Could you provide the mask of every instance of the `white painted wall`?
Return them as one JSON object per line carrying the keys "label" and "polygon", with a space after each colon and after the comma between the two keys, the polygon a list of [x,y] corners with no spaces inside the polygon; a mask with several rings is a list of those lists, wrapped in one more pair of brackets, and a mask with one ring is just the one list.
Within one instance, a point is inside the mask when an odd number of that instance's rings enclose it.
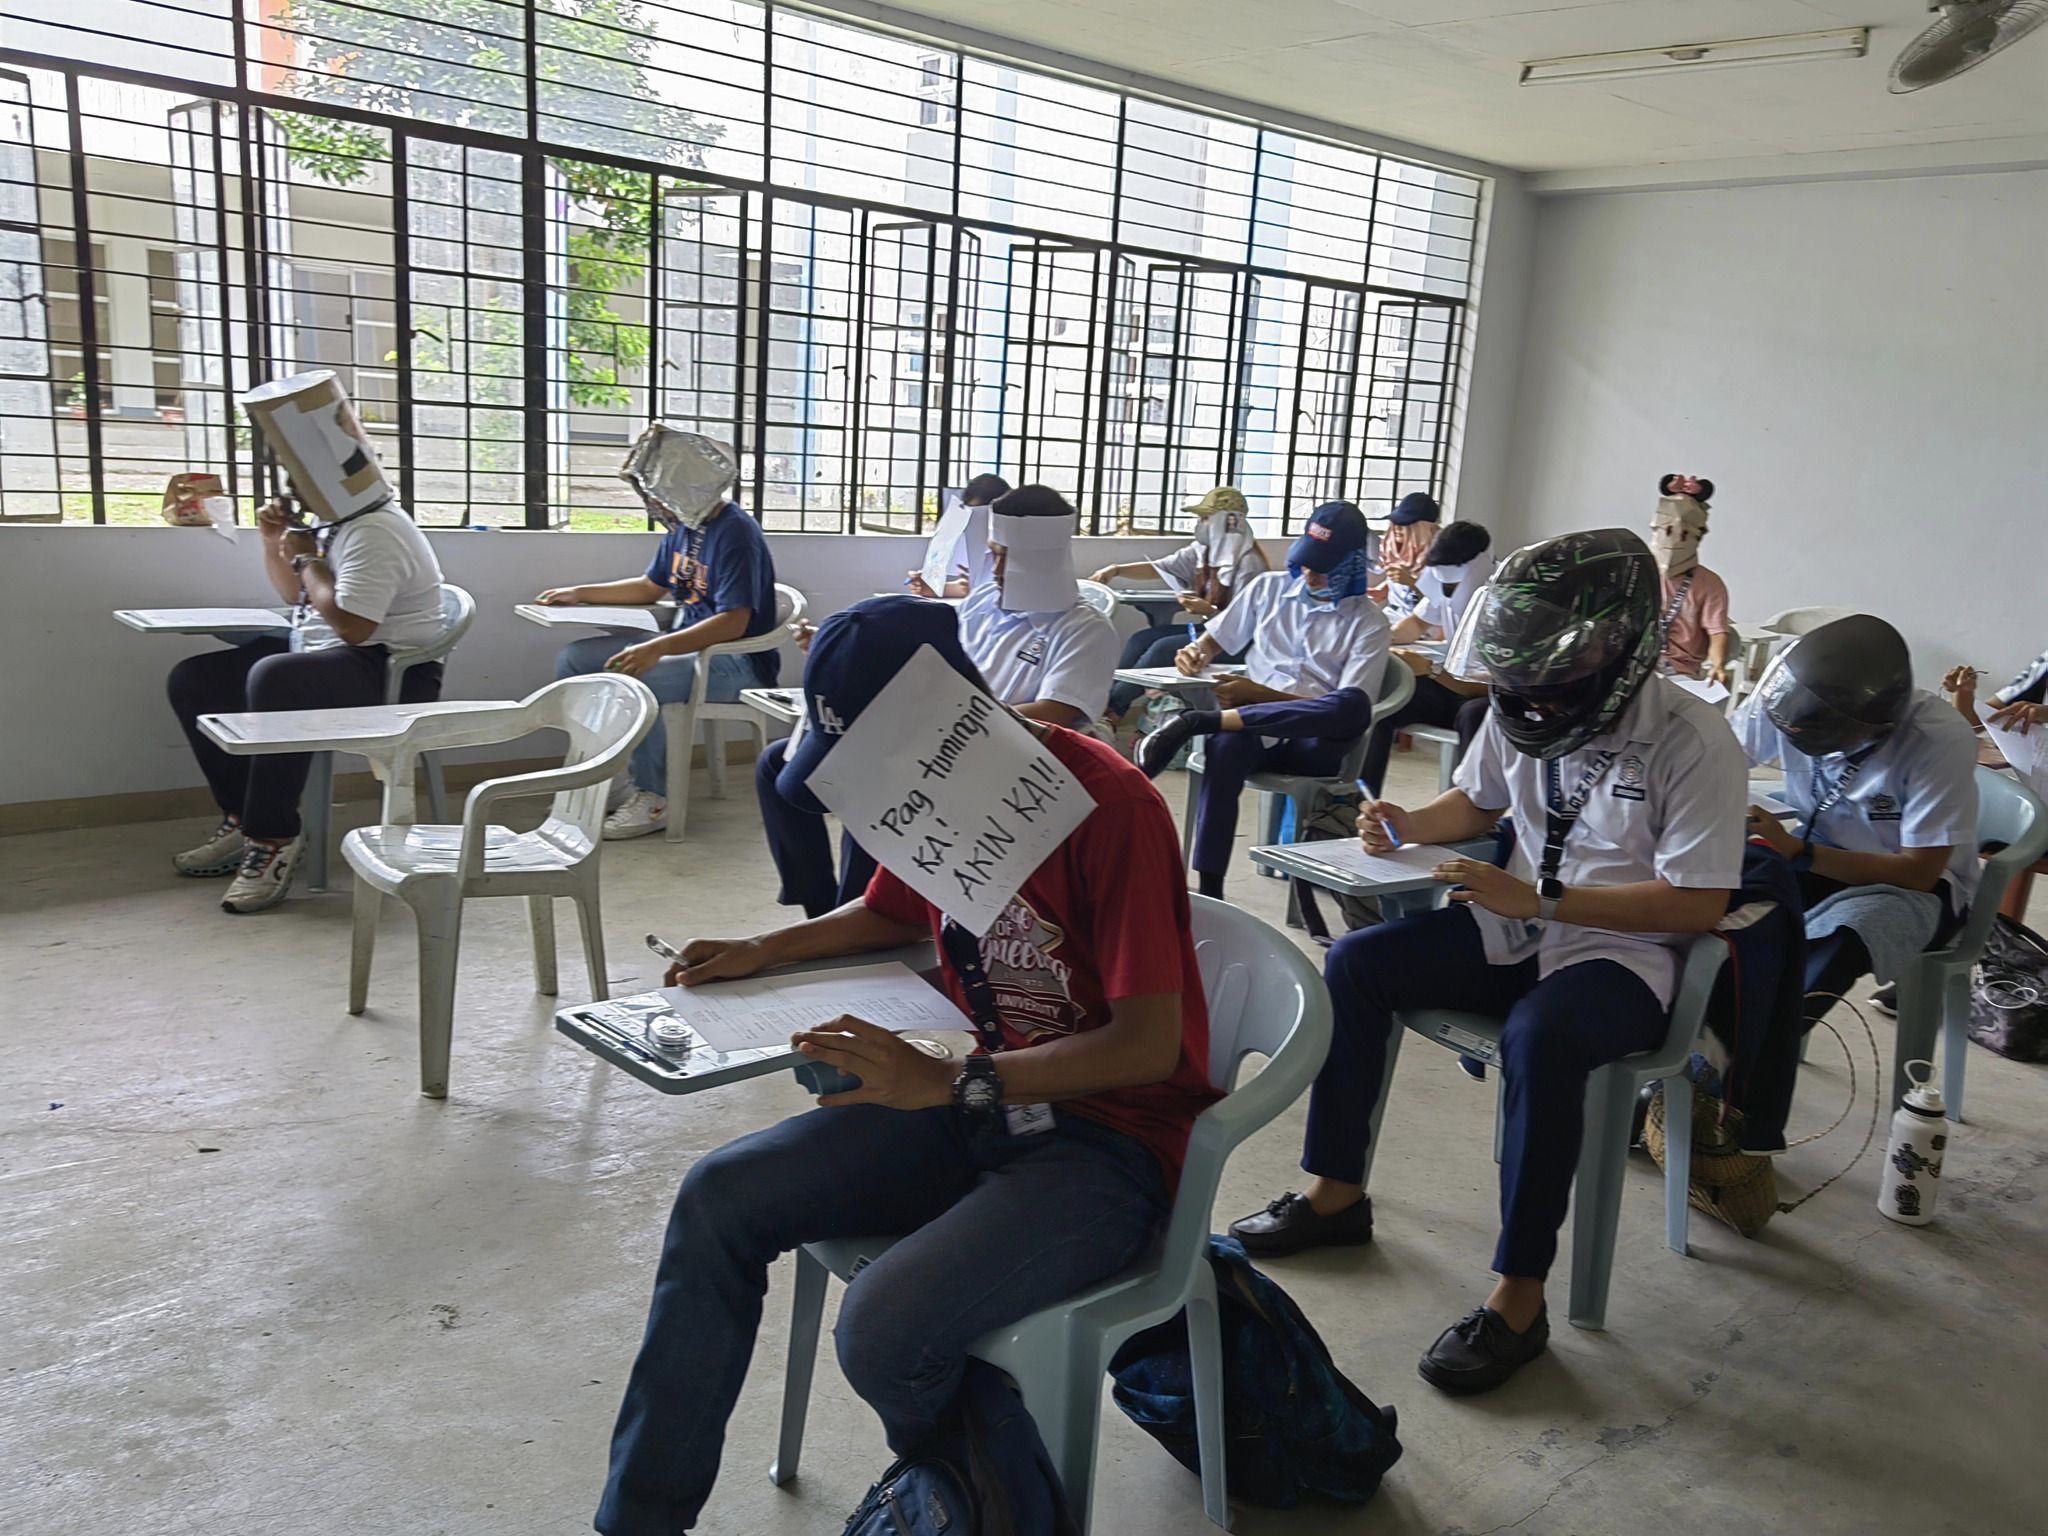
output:
{"label": "white painted wall", "polygon": [[[270,603],[253,530],[243,530],[235,550],[200,528],[21,526],[0,528],[0,805],[197,785],[200,778],[164,698],[163,679],[176,659],[215,642],[134,632],[110,618],[111,609]],[[450,664],[444,695],[450,698],[518,698],[553,679],[552,656],[566,636],[515,617],[511,608],[549,585],[622,577],[643,570],[655,541],[653,535],[449,530],[429,532],[448,580],[469,590],[479,602],[478,621]],[[807,593],[814,616],[829,613],[883,589],[897,589],[924,545],[907,537],[776,534],[771,539],[779,577]],[[1077,540],[1077,567],[1082,571],[1171,549],[1184,540]],[[783,674],[793,684],[801,674],[791,647]],[[1121,610],[1123,627],[1137,628],[1136,610]]]}
{"label": "white painted wall", "polygon": [[1660,472],[1681,468],[1712,476],[1719,486],[1703,558],[1727,578],[1737,621],[1804,604],[1847,604],[1887,617],[1908,636],[1923,684],[1957,661],[1986,667],[2001,681],[2048,643],[2048,276],[2048,170],[1550,198],[1541,202],[1511,463],[1521,485],[1504,521],[1512,543],[1581,526],[1646,525]]}

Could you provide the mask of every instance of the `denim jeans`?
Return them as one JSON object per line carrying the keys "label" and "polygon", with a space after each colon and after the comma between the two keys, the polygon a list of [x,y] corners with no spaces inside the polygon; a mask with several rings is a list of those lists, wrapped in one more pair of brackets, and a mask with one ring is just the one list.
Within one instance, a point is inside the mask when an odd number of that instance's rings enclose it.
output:
{"label": "denim jeans", "polygon": [[1490,966],[1472,914],[1460,906],[1361,929],[1338,940],[1327,956],[1325,973],[1334,1008],[1331,1049],[1311,1090],[1302,1166],[1309,1174],[1352,1183],[1361,1177],[1373,1109],[1383,1089],[1388,1046],[1398,1010],[1421,1008],[1451,1009],[1506,1016],[1501,1052],[1503,1089],[1500,1183],[1501,1232],[1492,1263],[1496,1273],[1543,1278],[1552,1264],[1578,1161],[1587,1079],[1596,1068],[1660,1043],[1668,1016],[1643,979],[1612,960],[1592,959],[1566,966],[1539,980],[1537,960]]}
{"label": "denim jeans", "polygon": [[[572,641],[557,654],[556,679],[601,672],[612,655],[645,637],[635,635],[599,634]],[[708,686],[703,702],[735,703],[743,689],[760,685],[751,656],[723,655],[711,658]],[[661,797],[666,795],[667,732],[660,719],[631,757],[631,776],[636,787]],[[690,694],[698,657],[689,655],[663,658],[640,677],[663,705],[684,703]]]}
{"label": "denim jeans", "polygon": [[824,815],[794,805],[782,796],[776,783],[786,763],[787,740],[771,743],[756,760],[755,785],[767,846],[779,880],[778,903],[802,908],[808,917],[818,917],[863,894],[875,874],[877,862],[842,829],[836,878],[828,828]]}
{"label": "denim jeans", "polygon": [[918,1444],[943,1422],[959,1389],[968,1346],[980,1336],[1075,1294],[1129,1265],[1141,1254],[1168,1206],[1161,1168],[1142,1142],[1065,1112],[1052,1130],[1038,1135],[971,1134],[951,1107],[909,1112],[865,1105],[814,1110],[728,1144],[704,1156],[685,1177],[670,1218],[643,1340],[614,1430],[609,1475],[594,1527],[607,1536],[676,1536],[696,1521],[717,1475],[726,1423],[747,1373],[772,1261],[806,1242],[893,1232],[910,1234],[849,1283],[834,1332],[838,1358],[850,1386],[877,1411],[898,1454]]}

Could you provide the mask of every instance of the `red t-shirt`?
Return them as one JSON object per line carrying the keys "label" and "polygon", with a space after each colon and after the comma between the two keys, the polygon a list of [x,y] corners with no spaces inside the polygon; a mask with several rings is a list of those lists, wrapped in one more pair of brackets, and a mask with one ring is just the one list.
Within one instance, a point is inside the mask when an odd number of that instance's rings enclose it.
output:
{"label": "red t-shirt", "polygon": [[[1138,1138],[1159,1156],[1170,1190],[1176,1186],[1193,1120],[1220,1095],[1208,1084],[1209,1018],[1191,937],[1190,907],[1178,836],[1170,814],[1150,780],[1110,747],[1071,731],[1052,728],[1045,745],[1087,789],[1096,807],[1025,883],[979,945],[1007,1046],[1021,1048],[1106,1025],[1114,999],[1176,992],[1182,999],[1182,1047],[1175,1069],[1164,1081],[1058,1102],[1054,1113],[1079,1115]],[[903,924],[929,924],[936,936],[945,919],[939,910],[882,868],[864,896],[867,907]],[[966,1012],[965,991],[941,952],[946,992]]]}

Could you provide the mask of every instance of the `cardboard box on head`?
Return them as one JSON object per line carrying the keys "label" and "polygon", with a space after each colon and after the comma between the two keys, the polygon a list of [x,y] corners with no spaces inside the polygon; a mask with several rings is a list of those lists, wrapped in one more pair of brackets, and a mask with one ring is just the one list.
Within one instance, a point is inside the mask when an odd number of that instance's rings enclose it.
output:
{"label": "cardboard box on head", "polygon": [[314,517],[330,522],[375,508],[395,499],[395,490],[334,371],[316,370],[266,382],[239,397],[239,402],[287,472],[294,492]]}

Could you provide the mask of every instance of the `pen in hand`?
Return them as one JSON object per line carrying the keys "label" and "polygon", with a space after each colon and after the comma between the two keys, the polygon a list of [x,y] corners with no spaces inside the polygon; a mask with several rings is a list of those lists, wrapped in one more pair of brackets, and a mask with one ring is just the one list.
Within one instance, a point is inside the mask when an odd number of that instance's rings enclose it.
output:
{"label": "pen in hand", "polygon": [[[1404,846],[1403,841],[1388,820],[1381,818],[1379,824],[1394,849],[1399,850]],[[1377,800],[1377,795],[1362,778],[1354,781],[1364,798],[1369,803]]]}

